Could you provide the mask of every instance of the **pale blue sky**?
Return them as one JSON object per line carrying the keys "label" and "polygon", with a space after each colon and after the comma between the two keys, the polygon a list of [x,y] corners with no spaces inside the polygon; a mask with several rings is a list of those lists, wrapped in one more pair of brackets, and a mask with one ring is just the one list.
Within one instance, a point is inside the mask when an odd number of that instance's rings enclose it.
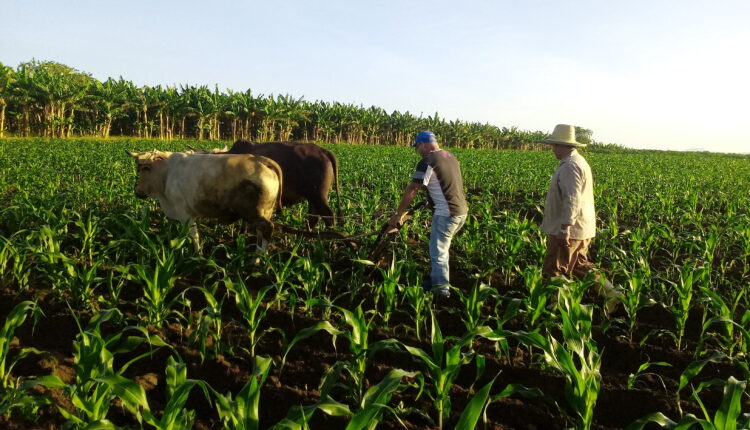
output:
{"label": "pale blue sky", "polygon": [[443,118],[483,122],[520,129],[551,131],[556,123],[570,123],[594,130],[594,139],[639,148],[674,149],[700,148],[725,152],[750,152],[749,108],[750,92],[750,1],[540,1],[452,1],[180,1],[104,1],[0,0],[0,61],[14,67],[33,58],[61,62],[102,79],[121,76],[139,85],[204,84],[265,94],[289,94],[311,100],[337,101],[428,115],[438,111]]}

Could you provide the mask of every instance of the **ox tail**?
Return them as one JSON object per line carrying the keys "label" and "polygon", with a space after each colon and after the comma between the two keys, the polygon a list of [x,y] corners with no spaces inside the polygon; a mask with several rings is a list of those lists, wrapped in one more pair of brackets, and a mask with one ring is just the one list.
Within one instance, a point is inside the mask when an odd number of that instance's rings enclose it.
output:
{"label": "ox tail", "polygon": [[261,156],[257,156],[264,164],[276,173],[278,180],[279,187],[277,197],[277,207],[280,211],[282,209],[282,205],[283,177],[282,170],[277,162],[267,157]]}
{"label": "ox tail", "polygon": [[[338,162],[336,156],[330,151],[326,149],[326,154],[332,164],[333,171],[334,175],[334,182],[337,199],[337,213],[336,217],[340,219],[340,220],[344,218],[341,209],[341,203],[339,183],[338,166]],[[336,220],[334,218],[334,225],[336,224]]]}

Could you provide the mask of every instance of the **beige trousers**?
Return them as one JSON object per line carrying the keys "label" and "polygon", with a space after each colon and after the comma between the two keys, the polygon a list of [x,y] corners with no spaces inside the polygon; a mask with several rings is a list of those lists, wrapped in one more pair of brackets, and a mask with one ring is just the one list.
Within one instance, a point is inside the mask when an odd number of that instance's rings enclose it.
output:
{"label": "beige trousers", "polygon": [[588,250],[592,239],[577,240],[569,239],[570,246],[565,246],[564,242],[550,235],[547,241],[547,249],[544,260],[543,267],[543,274],[545,278],[549,278],[563,275],[567,277],[574,276],[580,278],[584,277],[589,272],[595,269],[594,265],[588,261]]}
{"label": "beige trousers", "polygon": [[[543,275],[546,280],[556,276],[561,276],[582,278],[591,271],[596,269],[593,263],[588,260],[588,251],[591,243],[591,239],[578,240],[572,239],[569,240],[570,246],[565,246],[564,242],[550,235],[547,242],[547,249],[543,265]],[[596,293],[605,298],[619,297],[623,295],[612,283],[607,280],[603,283],[600,283]],[[617,301],[610,301],[607,307],[610,312],[614,310],[618,303]],[[601,280],[600,276],[597,273],[596,280]]]}

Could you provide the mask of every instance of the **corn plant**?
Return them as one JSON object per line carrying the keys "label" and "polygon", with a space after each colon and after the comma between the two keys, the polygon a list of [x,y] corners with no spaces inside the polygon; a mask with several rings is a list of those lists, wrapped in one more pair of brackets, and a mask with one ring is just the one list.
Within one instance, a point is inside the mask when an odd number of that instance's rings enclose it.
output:
{"label": "corn plant", "polygon": [[388,404],[394,392],[398,390],[401,385],[402,379],[415,377],[416,373],[407,371],[400,369],[392,369],[379,383],[369,388],[364,394],[359,404],[358,410],[354,413],[345,430],[374,430],[379,422],[384,410],[390,410]]}
{"label": "corn plant", "polygon": [[650,414],[630,424],[625,430],[640,430],[650,423],[655,423],[666,429],[684,429],[700,427],[705,430],[730,430],[750,428],[750,413],[742,413],[742,398],[748,382],[738,380],[731,376],[725,381],[718,381],[723,387],[723,397],[718,410],[712,416],[706,408],[698,395],[703,387],[717,384],[714,382],[703,383],[693,390],[693,398],[699,405],[704,417],[699,418],[692,414],[685,415],[676,422],[670,419],[661,412]]}
{"label": "corn plant", "polygon": [[382,279],[381,283],[377,283],[374,294],[376,308],[380,299],[383,298],[383,309],[381,313],[384,326],[388,326],[391,315],[395,309],[398,301],[402,265],[401,261],[397,263],[395,253],[391,258],[390,263],[386,269],[377,267]]}
{"label": "corn plant", "polygon": [[489,297],[498,298],[497,290],[483,283],[477,281],[473,285],[468,294],[464,295],[460,290],[456,290],[459,298],[464,306],[461,316],[462,321],[468,332],[474,331],[477,327],[485,322],[486,318],[482,316],[482,308]]}
{"label": "corn plant", "polygon": [[228,290],[234,295],[235,302],[247,325],[250,345],[249,352],[251,356],[255,357],[255,348],[261,338],[270,332],[277,331],[284,335],[280,329],[274,328],[270,328],[259,332],[261,324],[269,308],[263,305],[263,301],[268,291],[275,287],[271,285],[259,289],[254,298],[241,278],[236,282],[232,281],[229,277],[224,277],[224,284]]}
{"label": "corn plant", "polygon": [[[326,293],[325,289],[327,282],[333,278],[333,272],[330,265],[324,261],[318,261],[312,258],[301,256],[297,258],[296,266],[299,271],[297,275],[298,279],[298,289],[303,297],[305,302],[307,302],[324,297]],[[307,309],[308,313],[313,309],[309,306]]]}
{"label": "corn plant", "polygon": [[91,212],[88,212],[85,217],[78,215],[78,219],[74,222],[78,229],[78,238],[81,244],[79,252],[84,262],[90,265],[93,263],[96,252],[94,248],[96,236],[99,226],[100,220],[94,216]]}
{"label": "corn plant", "polygon": [[[211,287],[191,287],[182,294],[183,298],[185,293],[191,290],[196,290],[203,294],[206,301],[206,306],[195,314],[191,312],[188,319],[194,320],[191,325],[195,326],[189,337],[189,342],[197,348],[201,356],[201,362],[203,362],[208,352],[211,352],[211,356],[215,358],[220,354],[228,353],[231,354],[231,347],[223,345],[222,338],[222,308],[224,297],[217,301],[216,293],[219,283],[215,281]],[[209,346],[209,338],[211,342]]]}
{"label": "corn plant", "polygon": [[[704,343],[713,334],[708,331],[712,326],[718,326],[719,330],[715,336],[724,353],[731,358],[734,358],[736,353],[743,355],[747,354],[747,346],[750,342],[750,333],[746,326],[750,318],[750,311],[746,311],[738,323],[733,318],[738,309],[739,302],[745,291],[739,293],[734,303],[729,304],[716,292],[702,284],[700,289],[705,303],[704,320],[701,335],[695,353],[696,357],[703,349]],[[706,319],[707,312],[712,312],[714,316]]]}
{"label": "corn plant", "polygon": [[[291,250],[270,254],[261,254],[267,273],[272,276],[272,284],[275,288],[276,292],[274,302],[279,309],[283,300],[295,288],[294,280],[295,274],[295,263],[299,256],[298,251],[302,241],[298,241]],[[288,253],[287,257],[283,256]]]}
{"label": "corn plant", "polygon": [[37,384],[33,380],[25,383],[21,378],[13,379],[11,373],[17,362],[33,354],[41,355],[45,354],[35,348],[24,348],[11,358],[9,351],[15,330],[23,324],[29,315],[38,316],[41,311],[34,302],[24,301],[15,306],[8,315],[0,332],[0,416],[16,409],[21,410],[24,415],[28,417],[32,416],[38,407],[50,402],[39,396],[35,396],[28,392],[29,388]]}
{"label": "corn plant", "polygon": [[172,307],[180,297],[172,292],[177,276],[177,257],[173,249],[162,248],[154,255],[155,261],[152,265],[136,264],[132,266],[136,273],[136,278],[143,286],[143,298],[139,300],[139,306],[146,312],[146,322],[156,327],[161,327],[173,312]]}
{"label": "corn plant", "polygon": [[30,261],[32,258],[32,251],[28,250],[28,248],[11,242],[8,249],[11,260],[10,277],[15,283],[19,291],[26,291],[29,289],[30,277],[32,272],[30,269]]}
{"label": "corn plant", "polygon": [[677,295],[677,303],[669,308],[675,316],[676,332],[676,343],[678,349],[682,349],[682,342],[684,335],[686,325],[692,305],[693,294],[696,289],[696,283],[703,281],[706,278],[708,271],[705,267],[695,268],[691,265],[685,265],[680,268],[680,277],[679,282],[673,284]]}
{"label": "corn plant", "polygon": [[659,374],[651,372],[645,372],[650,368],[655,366],[666,367],[671,367],[671,364],[664,362],[652,362],[648,361],[641,364],[635,373],[628,374],[627,385],[628,390],[634,389],[639,377],[647,375],[656,377],[660,380],[666,393],[666,387],[662,378]]}
{"label": "corn plant", "polygon": [[5,280],[9,267],[12,266],[12,258],[15,253],[15,249],[11,240],[3,236],[0,236],[0,280]]}
{"label": "corn plant", "polygon": [[[442,429],[444,419],[450,415],[451,408],[450,389],[462,366],[470,362],[473,356],[472,352],[463,352],[462,350],[469,347],[475,334],[471,333],[460,339],[444,338],[441,331],[434,313],[431,312],[432,328],[430,341],[432,349],[431,355],[419,348],[402,344],[402,348],[421,361],[426,366],[426,373],[432,383],[432,390],[430,394],[438,415],[438,426]],[[456,341],[451,347],[450,341]]]}
{"label": "corn plant", "polygon": [[195,417],[195,411],[185,409],[185,405],[193,388],[197,387],[201,389],[205,397],[210,401],[210,396],[208,386],[204,381],[188,379],[186,365],[181,359],[177,360],[171,355],[167,361],[166,374],[166,397],[167,401],[160,419],[156,417],[147,409],[143,411],[143,418],[146,423],[159,430],[177,430],[193,428],[193,424]]}
{"label": "corn plant", "polygon": [[628,338],[632,343],[634,334],[637,326],[637,312],[651,304],[645,297],[644,285],[650,277],[650,272],[645,265],[646,269],[636,269],[631,273],[626,273],[627,279],[626,288],[624,288],[623,295],[620,299],[628,316],[627,322],[628,326]]}
{"label": "corn plant", "polygon": [[24,348],[17,357],[11,360],[9,356],[9,349],[14,336],[14,331],[25,322],[29,314],[38,315],[41,311],[34,302],[28,301],[23,301],[14,307],[7,316],[0,332],[0,382],[3,388],[8,387],[11,382],[10,379],[11,372],[15,364],[22,358],[32,353],[40,354],[41,352],[33,348]]}
{"label": "corn plant", "polygon": [[528,330],[533,331],[538,328],[539,324],[543,316],[549,314],[547,307],[549,294],[560,283],[545,283],[542,277],[541,269],[537,267],[529,267],[523,273],[524,282],[529,291],[529,294],[524,302],[527,315],[526,321]]}
{"label": "corn plant", "polygon": [[483,416],[483,420],[485,424],[488,422],[486,415],[486,409],[491,403],[500,399],[508,397],[514,394],[518,394],[525,398],[537,398],[544,397],[543,393],[537,388],[530,388],[520,384],[509,384],[497,394],[490,396],[490,390],[497,377],[495,377],[475,394],[469,401],[460,415],[455,427],[457,429],[475,429],[479,418]]}
{"label": "corn plant", "polygon": [[343,367],[347,372],[353,383],[354,387],[355,399],[360,402],[363,398],[363,392],[365,388],[365,374],[369,362],[378,351],[385,349],[393,349],[397,343],[394,339],[386,339],[372,343],[369,342],[369,334],[373,321],[372,316],[368,321],[360,305],[353,312],[341,307],[334,307],[343,314],[348,330],[342,330],[341,336],[349,341],[349,352],[353,355],[352,360]]}
{"label": "corn plant", "polygon": [[261,388],[265,381],[268,375],[272,361],[269,357],[255,356],[253,371],[247,382],[234,398],[230,392],[224,395],[211,388],[214,398],[219,417],[225,429],[234,430],[257,430],[259,426],[260,409],[259,408]]}
{"label": "corn plant", "polygon": [[272,430],[310,430],[309,422],[316,411],[319,410],[330,416],[352,416],[349,406],[338,402],[325,395],[321,395],[321,399],[317,402],[311,405],[303,406],[297,406],[290,408],[285,418],[270,428]]}
{"label": "corn plant", "polygon": [[415,337],[420,340],[422,339],[422,331],[424,328],[427,315],[426,311],[429,305],[428,295],[426,295],[420,285],[413,285],[411,286],[407,286],[404,290],[404,300],[410,308],[410,314],[413,320],[414,324]]}
{"label": "corn plant", "polygon": [[474,429],[486,406],[489,400],[489,393],[491,388],[495,381],[494,377],[492,380],[477,392],[467,404],[462,412],[456,425],[456,429]]}
{"label": "corn plant", "polygon": [[563,344],[550,334],[546,337],[536,333],[518,332],[511,334],[526,345],[540,349],[543,353],[546,363],[565,377],[565,399],[575,414],[577,421],[577,428],[589,429],[593,422],[593,413],[601,384],[600,367],[601,357],[591,336],[591,325],[593,310],[592,306],[580,304],[580,293],[573,291],[576,287],[572,283],[560,291],[560,302],[557,307],[562,323]]}
{"label": "corn plant", "polygon": [[351,417],[344,430],[375,430],[385,410],[397,414],[388,404],[393,394],[406,385],[400,383],[406,377],[410,379],[418,375],[414,372],[408,372],[401,369],[392,369],[381,381],[368,389],[354,412],[346,405],[330,398],[330,386],[323,385],[321,389],[321,400],[313,405],[292,408],[285,419],[270,429],[277,430],[300,430],[309,428],[307,424],[315,410],[320,410],[331,416],[347,416]]}
{"label": "corn plant", "polygon": [[337,362],[327,373],[323,385],[327,387],[335,385],[342,371],[346,371],[351,382],[351,391],[356,402],[362,401],[365,388],[365,374],[369,362],[378,351],[388,348],[395,348],[397,344],[396,339],[385,339],[371,344],[368,339],[370,329],[374,318],[367,319],[360,305],[353,312],[338,306],[332,306],[343,314],[345,324],[350,328],[346,330],[337,330],[329,323],[324,321],[299,332],[286,348],[284,360],[290,349],[299,341],[310,336],[323,329],[335,337],[340,336],[346,339],[349,344],[349,351],[352,355],[352,360],[344,362]]}
{"label": "corn plant", "polygon": [[[140,421],[143,411],[149,410],[144,389],[135,382],[122,376],[130,365],[143,358],[153,354],[156,350],[152,349],[134,357],[126,362],[118,369],[113,368],[115,354],[128,354],[134,352],[143,342],[157,347],[168,346],[160,338],[152,336],[142,327],[131,327],[106,337],[101,335],[101,325],[120,313],[114,310],[106,310],[94,316],[85,330],[79,324],[79,334],[74,344],[73,356],[76,379],[74,384],[67,385],[56,376],[49,376],[43,385],[60,388],[70,397],[76,411],[71,412],[59,405],[58,410],[68,421],[67,426],[74,428],[114,428],[113,424],[106,418],[112,400],[119,398],[127,409]],[[143,336],[125,336],[126,332],[132,330],[139,333]]]}

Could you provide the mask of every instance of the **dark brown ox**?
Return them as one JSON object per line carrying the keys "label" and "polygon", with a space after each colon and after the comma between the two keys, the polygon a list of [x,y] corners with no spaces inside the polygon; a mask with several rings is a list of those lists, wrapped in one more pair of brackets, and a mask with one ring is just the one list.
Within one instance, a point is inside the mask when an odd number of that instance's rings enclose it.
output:
{"label": "dark brown ox", "polygon": [[307,200],[309,205],[308,214],[308,221],[311,226],[315,226],[321,217],[327,225],[335,225],[335,218],[328,199],[328,194],[332,184],[335,184],[336,197],[339,202],[339,217],[340,215],[340,198],[338,178],[338,161],[333,153],[313,143],[281,142],[270,142],[254,144],[246,140],[237,140],[228,151],[216,150],[210,152],[217,154],[221,153],[232,154],[249,154],[265,156],[277,162],[281,168],[284,177],[282,205],[287,206]]}
{"label": "dark brown ox", "polygon": [[269,158],[252,155],[217,155],[176,153],[152,151],[141,153],[127,152],[135,158],[138,178],[135,187],[135,194],[141,198],[151,197],[156,198],[167,217],[178,220],[191,226],[190,233],[196,252],[200,252],[198,233],[195,223],[195,218],[216,218],[223,222],[231,222],[242,218],[248,227],[254,227],[258,234],[259,250],[264,251],[272,232],[271,217],[276,206],[281,207],[282,172],[278,164]]}

